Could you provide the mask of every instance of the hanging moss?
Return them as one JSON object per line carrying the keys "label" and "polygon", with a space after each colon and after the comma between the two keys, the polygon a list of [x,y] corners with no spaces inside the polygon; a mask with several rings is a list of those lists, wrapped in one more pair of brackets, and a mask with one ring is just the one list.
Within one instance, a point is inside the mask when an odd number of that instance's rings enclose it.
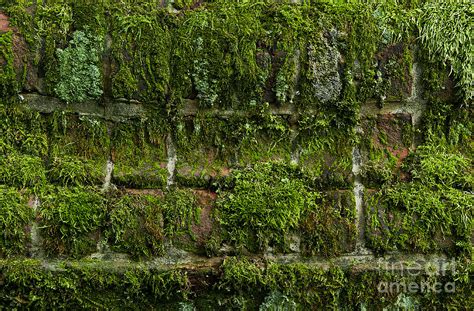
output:
{"label": "hanging moss", "polygon": [[115,163],[113,175],[113,183],[121,186],[125,186],[131,188],[147,188],[154,187],[163,188],[166,184],[168,174],[167,167],[167,163],[168,159],[167,155],[166,138],[164,120],[159,117],[154,119],[133,120],[136,122],[126,122],[115,124],[112,134],[112,159]]}
{"label": "hanging moss", "polygon": [[103,119],[86,116],[79,116],[62,112],[56,112],[48,118],[50,147],[49,156],[49,172],[48,177],[51,182],[63,185],[83,185],[100,184],[104,181],[106,163],[109,159],[110,149],[110,140],[107,123]]}
{"label": "hanging moss", "polygon": [[191,117],[183,118],[182,122],[178,124],[176,133],[178,161],[177,166],[177,181],[184,185],[194,185],[204,187],[209,187],[210,179],[225,176],[234,166],[244,166],[252,163],[279,160],[288,163],[290,162],[292,150],[290,125],[286,117],[274,115],[270,112],[267,104],[261,111],[251,110],[244,119],[238,112],[229,117],[219,117],[209,113]]}
{"label": "hanging moss", "polygon": [[95,251],[99,236],[99,230],[104,224],[106,212],[106,208],[104,198],[98,193],[92,189],[78,188],[62,188],[59,187],[47,189],[40,197],[41,204],[39,212],[41,219],[40,226],[43,239],[43,245],[48,254],[61,256],[68,255],[74,257],[82,257]]}
{"label": "hanging moss", "polygon": [[8,257],[16,255],[24,255],[28,244],[30,240],[28,233],[28,227],[33,220],[34,216],[33,209],[27,206],[26,194],[22,195],[16,189],[3,186],[0,186],[0,230],[2,233],[0,236],[0,257]]}

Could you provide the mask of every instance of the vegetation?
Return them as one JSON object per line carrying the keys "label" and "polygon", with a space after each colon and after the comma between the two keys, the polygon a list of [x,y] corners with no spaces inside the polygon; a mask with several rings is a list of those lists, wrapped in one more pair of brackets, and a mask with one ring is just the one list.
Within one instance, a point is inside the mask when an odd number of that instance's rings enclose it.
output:
{"label": "vegetation", "polygon": [[108,237],[114,250],[131,254],[135,258],[155,256],[163,254],[163,240],[165,234],[163,228],[162,201],[157,197],[148,195],[144,196],[124,196],[112,203],[112,208],[109,213],[110,228],[105,233]]}
{"label": "vegetation", "polygon": [[58,255],[62,256],[67,255],[74,257],[82,257],[95,251],[98,240],[99,229],[104,225],[106,213],[106,207],[104,198],[98,193],[92,189],[80,188],[69,188],[55,187],[46,190],[44,194],[40,196],[41,203],[39,213],[41,220],[40,224],[44,247],[50,255]]}
{"label": "vegetation", "polygon": [[2,233],[0,236],[0,257],[7,257],[15,255],[24,255],[26,250],[27,243],[29,242],[28,229],[27,229],[34,217],[32,208],[28,207],[26,197],[26,195],[21,195],[16,189],[3,186],[0,186],[0,230]]}

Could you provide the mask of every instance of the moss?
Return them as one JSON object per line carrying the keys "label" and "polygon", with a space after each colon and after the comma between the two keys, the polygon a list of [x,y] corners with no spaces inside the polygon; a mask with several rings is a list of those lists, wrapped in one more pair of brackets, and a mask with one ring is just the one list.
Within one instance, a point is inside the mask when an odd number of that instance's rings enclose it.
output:
{"label": "moss", "polygon": [[[338,126],[332,123],[326,114],[318,113],[313,115],[305,114],[300,117],[299,122],[298,135],[295,142],[299,149],[299,166],[304,173],[311,177],[312,184],[319,188],[328,189],[346,189],[351,188],[353,181],[352,170],[352,149],[355,142],[355,132],[351,129],[341,129],[340,131],[332,130],[333,126]],[[318,132],[318,136],[313,134]]]}
{"label": "moss", "polygon": [[169,83],[171,75],[170,70],[170,60],[172,33],[171,29],[173,22],[168,20],[169,16],[165,16],[166,10],[154,5],[150,1],[142,6],[137,6],[130,2],[109,6],[112,13],[110,20],[112,44],[111,51],[114,62],[114,74],[112,78],[112,93],[114,97],[136,98],[145,101],[157,100],[162,101],[168,93]]}
{"label": "moss", "polygon": [[7,257],[20,254],[25,254],[27,245],[30,240],[28,233],[28,227],[33,220],[34,216],[33,209],[27,206],[26,194],[22,195],[16,189],[3,186],[0,186],[0,230],[2,234],[0,238],[0,257]]}
{"label": "moss", "polygon": [[17,92],[17,86],[16,75],[14,66],[13,61],[14,54],[13,53],[13,35],[12,31],[8,31],[8,32],[0,34],[0,97],[5,99],[14,96]]}
{"label": "moss", "polygon": [[[254,310],[265,309],[271,301],[279,298],[287,302],[293,302],[291,310],[331,307],[346,310],[364,307],[373,310],[377,310],[402,308],[407,303],[429,308],[456,308],[464,309],[472,303],[472,285],[469,281],[472,276],[467,263],[458,262],[457,270],[433,274],[426,272],[404,274],[399,271],[382,272],[378,271],[354,271],[331,267],[323,268],[307,264],[288,264],[266,263],[231,257],[226,259],[218,271],[206,268],[189,272],[177,269],[164,270],[138,265],[117,265],[111,266],[95,261],[78,261],[57,263],[53,269],[49,269],[36,260],[0,260],[0,276],[3,285],[0,289],[0,303],[11,307],[40,309],[49,308],[67,308],[107,309],[134,308],[138,305],[152,309],[182,310],[184,306],[194,306],[198,311],[218,308]],[[431,288],[437,281],[443,288],[447,283],[455,284],[455,292],[435,291]],[[425,286],[425,290],[416,292],[404,290],[412,282],[421,286]],[[385,290],[384,283],[396,282],[395,290]]]}
{"label": "moss", "polygon": [[135,195],[127,195],[117,199],[111,203],[111,208],[109,214],[110,225],[105,233],[109,240],[113,249],[120,252],[125,252],[130,254],[135,258],[155,256],[163,254],[163,241],[165,234],[163,227],[163,211],[161,198],[148,195],[141,196]]}
{"label": "moss", "polygon": [[330,257],[350,252],[354,248],[356,236],[355,217],[355,200],[352,191],[328,192],[318,197],[310,208],[305,213],[300,224],[302,249],[304,255],[316,255]]}
{"label": "moss", "polygon": [[14,153],[12,153],[0,159],[0,182],[12,186],[20,188],[29,187],[37,189],[43,186],[46,180],[45,167],[42,159],[38,157]]}
{"label": "moss", "polygon": [[185,118],[177,126],[176,136],[178,160],[177,165],[177,181],[184,185],[196,185],[202,187],[209,187],[213,179],[227,175],[230,168],[237,166],[243,166],[259,162],[278,160],[289,163],[291,158],[292,146],[289,142],[291,138],[291,131],[289,123],[285,117],[272,115],[267,104],[261,111],[254,109],[249,111],[245,119],[237,113],[227,118],[204,113],[193,118],[189,117]]}
{"label": "moss", "polygon": [[115,163],[113,175],[113,183],[122,186],[139,188],[158,187],[160,188],[165,186],[168,173],[166,165],[168,160],[167,156],[165,127],[158,115],[155,119],[135,120],[135,122],[127,122],[115,124],[112,134],[112,159]]}
{"label": "moss", "polygon": [[192,234],[191,227],[192,224],[198,224],[200,219],[200,209],[197,204],[195,195],[190,190],[182,189],[171,189],[166,193],[163,207],[163,211],[165,234],[169,237],[178,237],[184,234]]}
{"label": "moss", "polygon": [[472,189],[472,177],[467,173],[470,161],[460,154],[451,154],[441,151],[439,146],[433,147],[426,146],[419,147],[409,168],[413,180],[408,183],[399,183],[392,186],[386,186],[368,200],[367,235],[369,245],[378,251],[395,249],[423,251],[435,251],[440,249],[469,256],[472,250],[471,243],[473,226],[472,221],[472,196],[462,189]]}
{"label": "moss", "polygon": [[109,158],[110,150],[110,138],[108,132],[108,124],[103,119],[87,116],[79,116],[62,112],[56,112],[48,117],[48,124],[50,133],[49,138],[49,144],[51,147],[49,151],[50,162],[49,165],[50,170],[48,177],[51,182],[58,183],[63,185],[74,184],[86,185],[91,184],[102,184],[104,177],[106,164]]}
{"label": "moss", "polygon": [[62,264],[54,270],[48,270],[37,260],[19,260],[17,261],[2,261],[0,265],[0,273],[3,285],[0,291],[0,303],[4,306],[9,306],[13,308],[40,309],[58,308],[89,309],[117,309],[126,308],[134,309],[138,305],[152,309],[159,309],[167,302],[175,300],[185,300],[189,291],[187,274],[181,270],[162,271],[154,269],[129,267],[110,269],[103,265],[85,262],[72,262],[68,264]]}
{"label": "moss", "polygon": [[64,188],[58,187],[48,189],[40,196],[41,204],[39,211],[41,220],[40,224],[44,247],[49,255],[80,257],[90,254],[95,251],[98,240],[99,229],[104,225],[106,213],[106,207],[104,199],[101,195],[92,189],[80,188]]}
{"label": "moss", "polygon": [[229,182],[230,191],[222,191],[217,203],[218,211],[218,218],[222,226],[227,232],[225,238],[240,248],[245,247],[252,251],[264,250],[269,245],[284,248],[286,235],[297,228],[302,214],[317,194],[310,193],[297,169],[276,163],[261,163],[249,168],[233,172],[232,176]]}
{"label": "moss", "polygon": [[0,105],[0,115],[2,122],[0,125],[0,153],[7,154],[13,152],[18,152],[34,156],[45,157],[48,152],[48,147],[47,132],[44,118],[40,113],[26,109],[21,108],[17,106],[8,106]]}

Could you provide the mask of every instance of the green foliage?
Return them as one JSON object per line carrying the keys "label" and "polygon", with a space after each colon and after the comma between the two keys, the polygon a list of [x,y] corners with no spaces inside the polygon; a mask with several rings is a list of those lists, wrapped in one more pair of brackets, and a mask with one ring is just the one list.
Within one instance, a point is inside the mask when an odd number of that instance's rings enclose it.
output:
{"label": "green foliage", "polygon": [[10,153],[0,159],[0,183],[2,183],[20,188],[30,187],[36,189],[43,186],[46,181],[46,175],[43,160],[39,157],[24,155],[17,153]]}
{"label": "green foliage", "polygon": [[98,236],[97,236],[99,228],[104,225],[106,211],[105,200],[101,195],[92,189],[80,188],[65,188],[58,187],[48,189],[40,196],[41,204],[39,212],[41,219],[40,227],[44,246],[50,255],[69,255],[73,257],[80,257],[89,254],[95,250]]}
{"label": "green foliage", "polygon": [[417,150],[409,167],[413,182],[407,183],[399,183],[392,186],[386,186],[368,200],[368,224],[367,236],[370,244],[375,250],[380,251],[395,249],[412,249],[424,252],[441,249],[450,250],[469,256],[472,251],[471,239],[474,228],[473,217],[473,210],[474,202],[471,192],[474,185],[470,171],[471,166],[470,160],[458,153],[450,153],[438,146],[421,146]]}
{"label": "green foliage", "polygon": [[472,34],[474,31],[472,23],[472,17],[474,10],[470,1],[466,0],[459,1],[439,1],[427,2],[423,7],[418,20],[418,24],[422,46],[427,50],[431,58],[450,66],[452,71],[457,79],[462,98],[467,103],[474,98],[474,69],[473,52],[472,48],[473,42]]}
{"label": "green foliage", "polygon": [[283,247],[285,243],[285,235],[297,228],[302,214],[313,199],[315,194],[310,193],[299,173],[295,168],[286,166],[276,163],[263,163],[254,165],[255,166],[234,172],[230,181],[231,191],[223,192],[217,203],[218,209],[218,218],[221,224],[227,231],[227,238],[238,247],[255,248],[262,251],[268,244]]}
{"label": "green foliage", "polygon": [[0,305],[15,309],[62,309],[66,308],[79,309],[135,309],[138,305],[147,309],[166,308],[165,302],[186,299],[189,292],[189,282],[186,273],[179,270],[161,271],[153,268],[137,267],[110,268],[97,262],[85,261],[62,263],[54,270],[48,269],[39,261],[29,259],[14,261],[0,261],[0,276],[2,280],[2,286],[0,290]]}
{"label": "green foliage", "polygon": [[125,122],[115,124],[112,134],[112,156],[115,163],[113,175],[113,180],[114,184],[137,188],[147,188],[158,187],[160,188],[165,186],[168,173],[166,166],[167,160],[167,154],[165,140],[165,135],[166,125],[158,115],[155,119],[132,120],[135,122]]}
{"label": "green foliage", "polygon": [[0,154],[6,154],[17,151],[26,154],[42,157],[46,156],[48,151],[48,145],[47,132],[44,120],[40,113],[15,106],[6,107],[0,103],[0,118],[2,121],[0,124]]}
{"label": "green foliage", "polygon": [[101,87],[101,74],[98,65],[100,60],[102,38],[93,36],[82,31],[76,31],[73,35],[73,39],[69,42],[69,46],[65,50],[59,49],[57,50],[59,66],[59,81],[55,89],[56,94],[63,100],[69,103],[74,102],[81,102],[90,98],[97,98],[103,93]]}
{"label": "green foliage", "polygon": [[13,61],[14,54],[13,53],[13,35],[12,31],[8,31],[8,32],[0,34],[0,97],[5,99],[11,97],[16,94],[17,90],[17,86],[16,75],[14,66]]}
{"label": "green foliage", "polygon": [[191,229],[191,224],[199,223],[200,215],[200,209],[197,205],[195,196],[190,190],[180,189],[172,189],[166,193],[163,207],[164,231],[167,237],[176,237],[185,234],[192,234]]}
{"label": "green foliage", "polygon": [[34,217],[33,209],[27,206],[26,195],[21,195],[16,189],[3,186],[0,186],[0,233],[0,257],[8,257],[13,255],[24,254],[29,238],[27,229]]}
{"label": "green foliage", "polygon": [[60,157],[55,157],[52,159],[48,173],[48,177],[50,182],[59,184],[65,186],[74,186],[98,184],[103,182],[102,178],[104,168],[93,164],[89,161],[74,157],[64,155]]}
{"label": "green foliage", "polygon": [[110,225],[106,233],[112,245],[112,248],[118,251],[123,251],[129,253],[135,258],[155,256],[163,254],[163,237],[164,239],[162,208],[162,200],[156,197],[150,195],[138,196],[126,195],[112,203],[112,208],[109,213]]}

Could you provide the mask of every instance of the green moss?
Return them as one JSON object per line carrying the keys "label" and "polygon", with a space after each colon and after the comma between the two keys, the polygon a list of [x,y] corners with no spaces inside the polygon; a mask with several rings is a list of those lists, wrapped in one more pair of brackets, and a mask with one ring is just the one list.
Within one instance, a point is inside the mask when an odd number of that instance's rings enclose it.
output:
{"label": "green moss", "polygon": [[14,96],[17,92],[17,86],[16,75],[14,66],[13,61],[14,54],[13,53],[13,31],[8,31],[8,32],[0,34],[0,97],[5,99]]}
{"label": "green moss", "polygon": [[4,106],[2,101],[0,108],[0,117],[2,121],[0,124],[0,153],[5,154],[16,151],[34,156],[45,157],[48,152],[48,146],[47,131],[44,117],[39,112],[21,108],[17,106]]}
{"label": "green moss", "polygon": [[473,228],[472,217],[473,198],[469,193],[473,186],[472,179],[469,174],[470,160],[460,154],[448,153],[439,146],[433,147],[425,146],[418,148],[409,168],[413,181],[409,183],[399,183],[392,186],[387,186],[368,199],[367,236],[371,247],[378,251],[397,249],[423,251],[449,250],[469,256],[472,249],[471,241]]}
{"label": "green moss", "polygon": [[79,116],[62,112],[56,112],[48,118],[49,129],[50,133],[49,138],[49,144],[51,147],[49,151],[49,172],[48,177],[51,182],[64,185],[75,184],[79,185],[100,184],[104,181],[105,168],[110,152],[110,138],[108,132],[108,125],[103,119],[87,116]]}
{"label": "green moss", "polygon": [[230,191],[222,192],[217,202],[218,212],[218,218],[222,226],[227,232],[226,239],[240,248],[245,247],[252,251],[263,250],[269,245],[284,248],[286,235],[297,228],[302,214],[317,194],[310,192],[297,169],[276,163],[261,163],[249,168],[233,172],[230,182]]}
{"label": "green moss", "polygon": [[43,245],[49,255],[69,255],[73,257],[82,257],[95,251],[98,240],[99,229],[104,225],[106,213],[106,208],[104,198],[98,193],[92,189],[78,188],[58,188],[49,188],[40,196],[41,204],[39,212],[41,219],[40,225],[41,229],[41,235],[43,239]]}
{"label": "green moss", "polygon": [[33,209],[27,206],[26,195],[21,195],[17,189],[0,186],[0,230],[2,233],[0,237],[0,257],[8,257],[13,255],[24,254],[28,243],[30,240],[28,233],[28,227],[33,220],[34,216]]}
{"label": "green moss", "polygon": [[0,266],[0,273],[3,285],[0,291],[0,305],[13,308],[38,309],[62,308],[85,309],[135,309],[137,305],[151,309],[160,309],[167,301],[184,300],[189,292],[187,274],[183,271],[178,270],[162,271],[156,269],[125,267],[110,268],[95,262],[73,262],[66,264],[62,264],[54,270],[48,270],[37,260],[19,260],[17,261],[1,261]]}
{"label": "green moss", "polygon": [[11,153],[0,159],[0,183],[2,183],[19,188],[23,188],[28,187],[37,189],[43,186],[46,181],[46,174],[44,164],[42,159],[38,157],[15,153]]}
{"label": "green moss", "polygon": [[136,258],[154,256],[163,254],[163,241],[164,237],[162,207],[162,202],[161,198],[149,195],[139,196],[126,195],[111,203],[111,209],[109,213],[110,222],[110,226],[105,233],[111,243],[113,249],[120,252],[127,252]]}
{"label": "green moss", "polygon": [[113,183],[122,186],[140,188],[158,187],[160,188],[165,186],[168,173],[166,166],[168,160],[167,156],[165,127],[161,118],[158,115],[155,119],[135,120],[131,122],[117,123],[113,129],[112,138],[112,159],[115,163],[113,175]]}
{"label": "green moss", "polygon": [[112,93],[114,97],[136,98],[145,101],[157,100],[162,101],[168,92],[170,77],[170,54],[172,50],[171,45],[173,18],[166,15],[166,10],[149,2],[137,7],[132,1],[120,4],[112,4],[110,8],[112,15],[110,20],[112,44],[111,51],[114,61],[114,74],[112,78]]}
{"label": "green moss", "polygon": [[163,207],[163,211],[165,234],[169,237],[178,237],[184,234],[192,234],[191,227],[192,224],[198,224],[200,219],[200,209],[197,204],[195,195],[190,190],[182,189],[171,189],[166,193]]}
{"label": "green moss", "polygon": [[352,187],[353,180],[352,171],[352,150],[356,138],[353,129],[349,129],[333,130],[332,128],[337,125],[333,124],[326,114],[318,113],[313,115],[305,114],[301,116],[298,122],[299,126],[296,141],[299,151],[299,166],[306,175],[310,176],[313,184],[319,188],[328,189],[347,189]]}
{"label": "green moss", "polygon": [[254,108],[244,117],[238,114],[225,118],[209,114],[203,114],[193,118],[183,118],[182,122],[178,124],[176,134],[178,160],[177,165],[177,176],[178,182],[184,185],[194,185],[209,187],[210,179],[220,177],[227,174],[230,168],[237,166],[243,166],[259,162],[278,160],[289,163],[292,151],[290,126],[285,117],[272,115],[267,104],[259,111]]}
{"label": "green moss", "polygon": [[355,215],[355,200],[352,191],[340,191],[338,192],[328,192],[315,199],[311,207],[307,210],[302,218],[300,226],[302,237],[301,241],[302,245],[303,254],[312,256],[316,255],[329,257],[338,255],[348,252],[354,248],[356,236]]}

